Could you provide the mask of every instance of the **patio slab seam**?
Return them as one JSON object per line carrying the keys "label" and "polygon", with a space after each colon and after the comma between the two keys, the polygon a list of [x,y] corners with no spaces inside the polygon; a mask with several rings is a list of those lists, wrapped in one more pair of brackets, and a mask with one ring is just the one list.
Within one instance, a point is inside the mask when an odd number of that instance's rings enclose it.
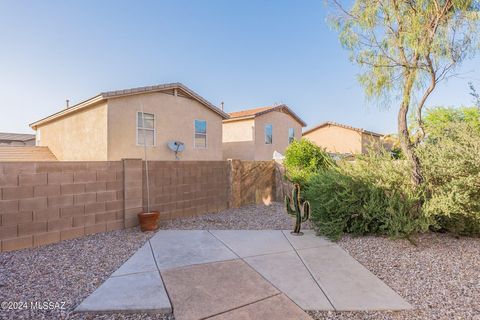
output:
{"label": "patio slab seam", "polygon": [[164,287],[165,291],[166,294],[170,304],[171,312],[173,315],[174,309],[174,307],[172,301],[168,292],[167,287],[163,279],[162,275],[158,266],[158,264],[151,244],[150,239],[148,241],[149,245],[154,261],[157,268],[157,271],[159,275],[161,281]]}
{"label": "patio slab seam", "polygon": [[324,289],[313,275],[311,271],[307,266],[297,251],[297,250],[293,245],[285,234],[283,230],[281,232],[292,247],[295,253],[310,275],[310,276],[322,292],[325,296],[328,301],[334,310],[335,311],[337,311],[336,307],[335,307],[327,294]]}
{"label": "patio slab seam", "polygon": [[[274,284],[268,279],[260,272],[253,267],[246,259],[256,257],[272,255],[290,252],[294,251],[298,258],[300,258],[296,250],[290,242],[286,239],[290,246],[291,246],[292,250],[288,251],[277,252],[271,253],[267,253],[245,257],[240,256],[229,246],[223,241],[208,230],[209,233],[224,245],[242,261],[250,268],[259,275],[266,281],[280,292],[279,294],[283,294],[292,302],[299,308],[305,312],[306,310],[299,306],[297,302],[292,299],[282,290]],[[309,269],[306,268],[315,283],[323,293],[334,310],[336,310],[330,300],[311,273]],[[263,300],[268,299],[269,298],[265,298],[249,304],[253,304]],[[287,238],[284,234],[282,230],[277,230],[286,238]],[[300,259],[300,260],[304,266],[304,262]],[[238,309],[242,307],[238,307]],[[244,307],[246,306],[241,306]]]}
{"label": "patio slab seam", "polygon": [[223,314],[231,312],[231,311],[243,308],[247,306],[253,305],[257,303],[271,298],[280,295],[284,294],[279,290],[279,292],[275,294],[268,296],[252,302],[235,307],[228,310],[224,311],[205,317],[198,319],[201,320],[205,320],[213,318]]}
{"label": "patio slab seam", "polygon": [[113,274],[108,278],[119,278],[131,275],[143,274],[146,273],[155,272],[156,270],[154,271],[143,271],[127,273],[126,274],[114,275]]}

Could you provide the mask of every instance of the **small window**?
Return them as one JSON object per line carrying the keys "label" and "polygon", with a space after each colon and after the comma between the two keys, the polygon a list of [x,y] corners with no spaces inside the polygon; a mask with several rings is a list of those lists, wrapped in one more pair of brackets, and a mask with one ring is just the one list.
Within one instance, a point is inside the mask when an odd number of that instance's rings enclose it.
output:
{"label": "small window", "polygon": [[137,145],[141,145],[154,146],[155,144],[155,132],[154,119],[154,115],[149,113],[137,112]]}
{"label": "small window", "polygon": [[295,139],[295,133],[294,128],[289,128],[288,135],[288,140],[289,144],[293,142]]}
{"label": "small window", "polygon": [[265,144],[272,144],[273,141],[272,126],[271,124],[266,124],[265,127]]}
{"label": "small window", "polygon": [[195,137],[194,144],[195,148],[206,148],[207,146],[207,122],[204,120],[195,120]]}

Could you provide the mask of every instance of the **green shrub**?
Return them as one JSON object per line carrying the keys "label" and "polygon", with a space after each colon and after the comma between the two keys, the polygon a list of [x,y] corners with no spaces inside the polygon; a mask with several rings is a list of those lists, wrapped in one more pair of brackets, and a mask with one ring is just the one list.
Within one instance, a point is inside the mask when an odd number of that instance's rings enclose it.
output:
{"label": "green shrub", "polygon": [[334,240],[339,239],[343,233],[364,234],[379,234],[394,237],[407,237],[412,233],[428,229],[430,223],[429,218],[422,215],[419,206],[422,196],[421,192],[414,190],[409,180],[409,168],[405,161],[394,161],[389,154],[372,155],[358,158],[354,163],[342,162],[337,170],[324,170],[312,175],[308,182],[309,187],[306,193],[306,198],[311,204],[311,219],[314,226],[320,233]]}
{"label": "green shrub", "polygon": [[480,113],[478,107],[461,107],[457,108],[451,107],[434,107],[436,108],[428,109],[423,119],[425,130],[428,134],[438,136],[443,135],[444,131],[453,123],[467,123],[477,130],[480,130]]}
{"label": "green shrub", "polygon": [[430,135],[423,145],[419,146],[418,153],[423,165],[423,170],[426,181],[426,186],[429,196],[424,206],[425,214],[435,218],[437,227],[461,235],[480,235],[480,131],[475,124],[464,122],[452,122],[439,134]]}
{"label": "green shrub", "polygon": [[294,140],[287,148],[285,154],[285,158],[283,163],[286,169],[287,178],[291,181],[299,184],[304,187],[311,175],[317,172],[321,169],[333,167],[335,165],[333,159],[326,152],[310,141],[306,139]]}

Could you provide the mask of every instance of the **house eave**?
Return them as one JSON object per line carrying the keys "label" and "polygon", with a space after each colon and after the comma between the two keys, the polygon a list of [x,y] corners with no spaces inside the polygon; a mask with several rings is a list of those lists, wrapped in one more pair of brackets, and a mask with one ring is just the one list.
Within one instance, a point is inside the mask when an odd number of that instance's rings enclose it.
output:
{"label": "house eave", "polygon": [[51,115],[40,120],[32,123],[29,126],[34,130],[35,130],[40,126],[52,121],[83,109],[93,105],[107,99],[105,99],[101,94],[94,97],[84,101],[69,108],[67,108]]}

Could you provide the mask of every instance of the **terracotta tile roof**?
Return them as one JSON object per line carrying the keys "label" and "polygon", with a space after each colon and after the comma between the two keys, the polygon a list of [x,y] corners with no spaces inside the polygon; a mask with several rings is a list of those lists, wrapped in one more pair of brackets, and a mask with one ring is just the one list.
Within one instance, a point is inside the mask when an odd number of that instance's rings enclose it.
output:
{"label": "terracotta tile roof", "polygon": [[10,133],[0,133],[0,140],[3,141],[22,141],[22,142],[30,140],[35,139],[35,135],[33,134],[28,134]]}
{"label": "terracotta tile roof", "polygon": [[245,110],[238,111],[234,112],[228,113],[231,118],[245,117],[248,116],[254,116],[265,111],[270,110],[275,107],[271,106],[267,106],[265,107],[261,107]]}
{"label": "terracotta tile roof", "polygon": [[80,110],[93,104],[101,101],[126,95],[131,95],[152,92],[172,92],[177,89],[183,93],[178,96],[188,97],[196,100],[214,112],[220,115],[224,120],[229,118],[228,114],[199,95],[198,94],[181,83],[169,83],[167,84],[163,84],[151,86],[140,87],[122,90],[103,92],[91,98],[60,111],[33,123],[29,125],[34,129],[41,124]]}
{"label": "terracotta tile roof", "polygon": [[371,135],[381,137],[385,135],[366,130],[361,128],[357,128],[350,126],[330,121],[327,121],[316,126],[303,132],[302,135],[305,135],[310,133],[316,130],[326,126],[335,126],[344,128]]}
{"label": "terracotta tile roof", "polygon": [[43,147],[9,146],[0,147],[0,162],[21,161],[56,161],[57,159],[53,154],[48,147]]}
{"label": "terracotta tile roof", "polygon": [[233,112],[229,113],[230,118],[225,121],[234,120],[238,120],[244,118],[248,119],[249,118],[253,118],[270,112],[277,111],[285,112],[289,114],[296,120],[304,127],[306,126],[306,123],[297,115],[285,104],[280,104],[282,105],[270,106],[260,107]]}

